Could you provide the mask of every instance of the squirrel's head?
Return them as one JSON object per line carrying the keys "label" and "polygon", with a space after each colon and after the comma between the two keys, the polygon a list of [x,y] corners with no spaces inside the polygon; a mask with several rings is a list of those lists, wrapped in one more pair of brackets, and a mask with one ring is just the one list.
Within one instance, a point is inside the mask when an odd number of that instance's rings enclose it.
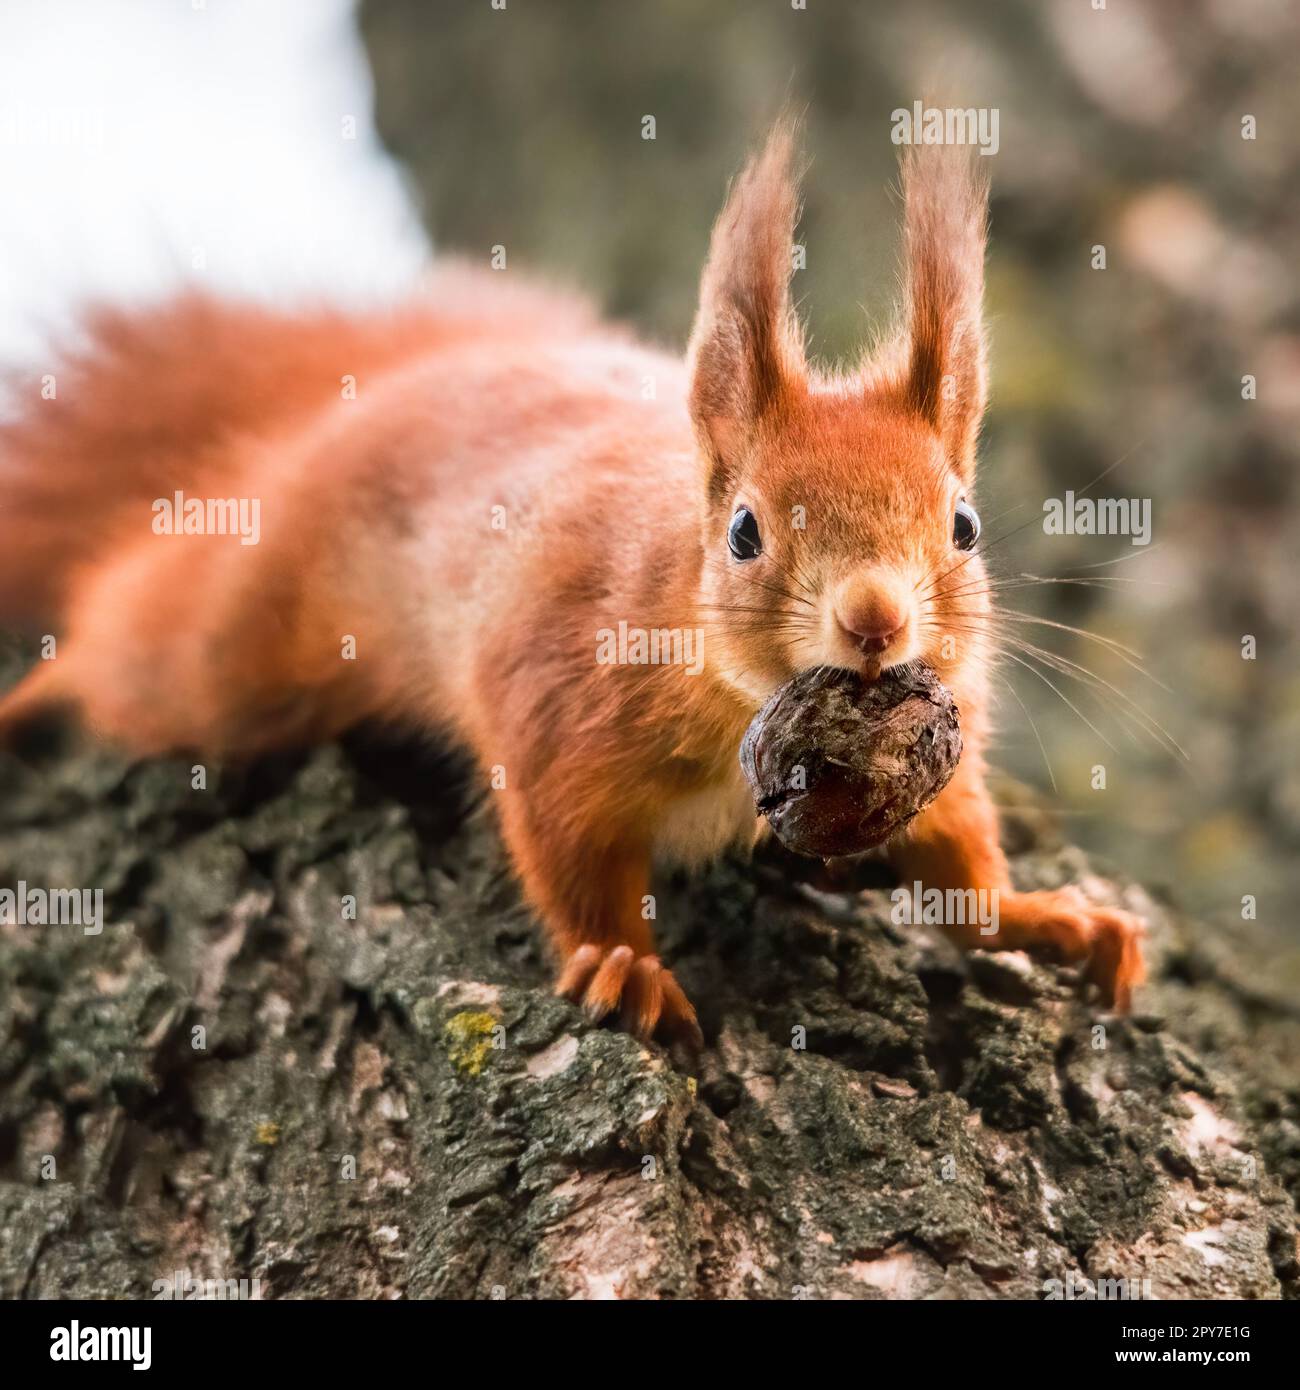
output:
{"label": "squirrel's head", "polygon": [[965,152],[939,146],[909,150],[902,163],[905,216],[905,296],[902,320],[892,340],[848,375],[820,376],[809,367],[789,295],[798,204],[791,124],[783,121],[738,179],[714,228],[689,355],[690,408],[699,444],[706,500],[701,614],[727,679],[760,700],[796,671],[819,665],[853,668],[873,679],[885,668],[923,657],[946,679],[980,656],[989,606],[972,497],[977,437],[987,397],[982,306],[987,193]]}

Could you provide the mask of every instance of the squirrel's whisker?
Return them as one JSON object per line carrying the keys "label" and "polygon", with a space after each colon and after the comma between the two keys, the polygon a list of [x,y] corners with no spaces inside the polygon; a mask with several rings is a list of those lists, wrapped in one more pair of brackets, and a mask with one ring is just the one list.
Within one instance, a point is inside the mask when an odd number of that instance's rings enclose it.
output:
{"label": "squirrel's whisker", "polygon": [[[1088,668],[1059,654],[1007,634],[980,627],[944,624],[953,629],[981,638],[1006,654],[1012,645],[1027,658],[1038,661],[1056,673],[1078,681],[1105,707],[1109,708],[1124,724],[1132,723],[1162,749],[1186,763],[1191,762],[1188,754],[1167,729],[1129,695]],[[1109,701],[1103,698],[1102,691],[1113,698]],[[1148,674],[1135,666],[1143,675]]]}

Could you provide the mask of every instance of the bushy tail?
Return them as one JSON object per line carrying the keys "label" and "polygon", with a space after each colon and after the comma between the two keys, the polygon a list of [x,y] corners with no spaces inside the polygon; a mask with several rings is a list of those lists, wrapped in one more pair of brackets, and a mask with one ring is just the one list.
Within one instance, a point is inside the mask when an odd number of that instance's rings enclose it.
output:
{"label": "bushy tail", "polygon": [[0,625],[26,629],[59,624],[74,567],[99,556],[124,517],[136,512],[147,526],[152,500],[180,490],[192,495],[220,495],[230,435],[274,433],[342,394],[344,375],[374,373],[430,340],[428,311],[358,318],[332,311],[288,315],[190,294],[151,312],[101,310],[91,315],[79,345],[38,371],[10,380],[0,437]]}

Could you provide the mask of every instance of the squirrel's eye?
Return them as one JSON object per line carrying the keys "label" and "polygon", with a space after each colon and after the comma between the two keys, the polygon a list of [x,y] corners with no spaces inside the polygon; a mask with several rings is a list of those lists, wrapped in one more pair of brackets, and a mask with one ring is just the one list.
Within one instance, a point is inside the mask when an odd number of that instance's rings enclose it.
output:
{"label": "squirrel's eye", "polygon": [[748,560],[756,557],[761,553],[762,547],[758,524],[754,515],[749,509],[742,507],[733,515],[728,532],[728,542],[731,553],[737,560]]}
{"label": "squirrel's eye", "polygon": [[964,501],[960,501],[956,504],[953,527],[953,540],[956,547],[962,550],[970,550],[978,540],[980,532],[980,520],[974,508]]}

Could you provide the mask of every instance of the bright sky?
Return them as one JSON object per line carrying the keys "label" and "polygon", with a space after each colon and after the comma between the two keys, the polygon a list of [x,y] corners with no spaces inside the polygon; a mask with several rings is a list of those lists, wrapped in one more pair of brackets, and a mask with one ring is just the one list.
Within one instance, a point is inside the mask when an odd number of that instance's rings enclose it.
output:
{"label": "bright sky", "polygon": [[354,28],[351,0],[4,0],[0,17],[0,364],[37,358],[49,330],[65,323],[88,297],[130,302],[152,299],[185,280],[277,301],[322,293],[349,302],[386,298],[412,285],[430,252],[397,167],[382,151],[372,127],[370,74]]}

